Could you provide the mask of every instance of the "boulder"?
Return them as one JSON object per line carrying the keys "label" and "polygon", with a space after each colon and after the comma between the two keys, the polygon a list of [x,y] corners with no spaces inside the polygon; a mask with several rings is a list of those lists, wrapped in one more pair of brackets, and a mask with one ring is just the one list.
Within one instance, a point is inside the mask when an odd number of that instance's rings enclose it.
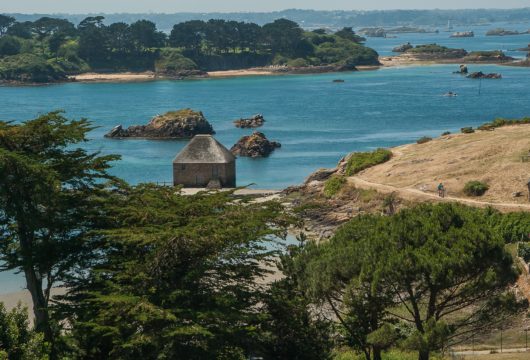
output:
{"label": "boulder", "polygon": [[250,135],[242,137],[231,149],[232,153],[237,156],[242,156],[255,158],[256,157],[266,157],[277,148],[281,147],[280,143],[272,141],[269,141],[263,133],[256,131]]}
{"label": "boulder", "polygon": [[463,64],[461,66],[460,64],[459,70],[455,72],[455,74],[459,74],[466,75],[468,74],[468,69],[467,65]]}
{"label": "boulder", "polygon": [[327,169],[325,168],[321,168],[316,171],[308,176],[309,177],[305,180],[304,184],[308,184],[314,181],[322,181],[326,180],[338,171],[338,168]]}
{"label": "boulder", "polygon": [[210,123],[205,118],[202,112],[196,111],[189,109],[182,109],[177,111],[168,112],[162,115],[158,115],[152,119],[147,125],[139,125],[131,126],[125,129],[120,125],[115,127],[104,136],[108,138],[137,138],[160,139],[184,139],[191,138],[198,134],[213,134],[215,133]]}
{"label": "boulder", "polygon": [[265,120],[263,116],[264,115],[258,114],[248,118],[241,118],[233,122],[237,128],[255,128],[263,126]]}
{"label": "boulder", "polygon": [[497,73],[489,73],[487,74],[480,71],[478,72],[474,72],[468,75],[467,78],[474,79],[501,79],[502,77],[502,75]]}

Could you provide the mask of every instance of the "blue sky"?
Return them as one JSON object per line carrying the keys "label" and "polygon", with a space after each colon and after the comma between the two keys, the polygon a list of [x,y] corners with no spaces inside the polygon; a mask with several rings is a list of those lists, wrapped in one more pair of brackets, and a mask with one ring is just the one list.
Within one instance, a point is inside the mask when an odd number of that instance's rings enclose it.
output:
{"label": "blue sky", "polygon": [[530,7],[530,0],[442,0],[360,0],[226,0],[79,0],[0,0],[0,12],[47,13],[128,12],[180,12],[184,11],[199,12],[207,12],[220,11],[224,12],[241,11],[270,11],[291,8],[330,10],[334,9],[349,10],[384,9],[431,9],[435,8],[446,9],[471,8],[511,8]]}

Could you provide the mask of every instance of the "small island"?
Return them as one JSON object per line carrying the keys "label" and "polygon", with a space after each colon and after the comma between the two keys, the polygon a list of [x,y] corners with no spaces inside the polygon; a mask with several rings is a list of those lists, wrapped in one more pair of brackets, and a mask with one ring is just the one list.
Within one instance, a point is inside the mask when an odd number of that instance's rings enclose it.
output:
{"label": "small island", "polygon": [[182,110],[168,112],[162,115],[158,115],[151,119],[147,125],[137,125],[124,128],[120,125],[115,127],[104,137],[117,139],[128,138],[161,139],[188,139],[199,134],[215,134],[211,125],[200,111],[196,111],[189,109],[180,109]]}
{"label": "small island", "polygon": [[507,30],[503,28],[495,28],[497,29],[492,29],[488,31],[487,30],[486,36],[509,36],[526,34],[530,33],[530,30],[522,32],[510,30]]}
{"label": "small island", "polygon": [[243,118],[233,121],[234,125],[238,128],[255,128],[263,126],[265,120],[262,114],[257,114],[249,118]]}
{"label": "small island", "polygon": [[266,157],[270,155],[276,148],[280,148],[281,144],[277,142],[273,141],[269,141],[263,133],[256,131],[250,135],[242,137],[230,150],[234,155],[239,156],[255,158],[260,157]]}

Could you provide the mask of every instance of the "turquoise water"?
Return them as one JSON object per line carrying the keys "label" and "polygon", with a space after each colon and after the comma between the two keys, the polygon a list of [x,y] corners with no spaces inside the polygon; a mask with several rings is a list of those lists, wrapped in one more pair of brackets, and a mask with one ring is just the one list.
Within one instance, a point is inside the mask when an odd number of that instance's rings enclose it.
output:
{"label": "turquoise water", "polygon": [[[393,68],[363,72],[315,75],[298,75],[183,81],[160,81],[143,83],[99,84],[74,83],[39,87],[0,87],[0,119],[21,121],[55,109],[64,109],[70,118],[86,117],[99,127],[89,135],[94,140],[85,145],[89,150],[121,154],[123,159],[115,165],[112,172],[133,183],[152,181],[171,181],[171,163],[173,158],[184,145],[185,141],[123,140],[104,139],[103,135],[116,124],[128,125],[145,123],[153,116],[166,111],[187,107],[202,110],[217,132],[216,138],[228,147],[250,131],[235,128],[232,123],[233,119],[258,113],[263,113],[267,121],[261,130],[271,139],[282,142],[282,148],[266,159],[239,158],[237,162],[238,186],[254,183],[256,187],[277,189],[302,182],[306,176],[317,168],[334,166],[341,157],[354,150],[368,150],[383,146],[393,146],[413,141],[422,136],[436,136],[446,130],[457,131],[460,127],[480,124],[499,116],[514,117],[530,115],[530,69],[481,65],[470,66],[471,71],[499,72],[503,74],[503,80],[471,80],[452,74],[457,65]],[[441,96],[448,91],[458,92],[459,97],[449,98]],[[346,83],[332,83],[334,78],[343,78]]]}
{"label": "turquoise water", "polygon": [[[56,109],[64,109],[70,118],[86,117],[99,127],[90,134],[92,141],[85,145],[89,150],[120,154],[123,159],[112,168],[115,174],[133,183],[149,181],[171,181],[171,160],[187,142],[183,141],[116,140],[104,139],[103,135],[117,124],[129,125],[145,123],[156,114],[185,107],[202,110],[217,132],[216,137],[228,148],[249,131],[234,128],[232,120],[261,112],[268,121],[261,130],[271,139],[279,141],[284,145],[268,159],[237,159],[238,185],[256,183],[255,187],[280,189],[303,181],[306,176],[319,167],[333,167],[343,155],[355,150],[366,150],[412,142],[423,136],[436,136],[445,131],[457,131],[464,126],[475,126],[497,117],[518,117],[530,115],[530,69],[471,64],[470,71],[501,72],[503,80],[470,80],[451,73],[457,69],[456,65],[381,69],[377,71],[334,74],[237,78],[188,81],[164,81],[122,84],[87,84],[75,83],[36,87],[0,87],[0,120],[23,121]],[[449,33],[434,34],[403,34],[395,39],[369,39],[368,44],[387,56],[393,46],[409,41],[415,44],[434,42],[470,50],[516,49],[530,43],[530,35],[503,37],[478,37],[470,39],[448,39]],[[0,272],[0,294],[19,290],[24,283],[23,276]],[[485,32],[490,27],[454,30]],[[448,91],[458,92],[457,98],[442,97]],[[510,25],[505,28],[525,29],[520,25]],[[344,79],[346,83],[331,83],[336,78]]]}

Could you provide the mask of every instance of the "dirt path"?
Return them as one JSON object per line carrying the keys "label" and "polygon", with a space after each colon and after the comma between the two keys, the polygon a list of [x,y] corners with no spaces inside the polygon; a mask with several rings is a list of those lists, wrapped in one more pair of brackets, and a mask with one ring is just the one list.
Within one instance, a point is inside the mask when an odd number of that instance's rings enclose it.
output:
{"label": "dirt path", "polygon": [[440,198],[437,194],[412,188],[403,188],[365,180],[357,176],[348,177],[348,182],[356,187],[366,189],[373,189],[385,193],[395,193],[401,197],[408,200],[425,200],[444,201],[449,202],[453,201],[473,206],[486,207],[490,206],[502,210],[530,211],[530,204],[499,203],[475,200],[450,196],[446,196],[445,198]]}

